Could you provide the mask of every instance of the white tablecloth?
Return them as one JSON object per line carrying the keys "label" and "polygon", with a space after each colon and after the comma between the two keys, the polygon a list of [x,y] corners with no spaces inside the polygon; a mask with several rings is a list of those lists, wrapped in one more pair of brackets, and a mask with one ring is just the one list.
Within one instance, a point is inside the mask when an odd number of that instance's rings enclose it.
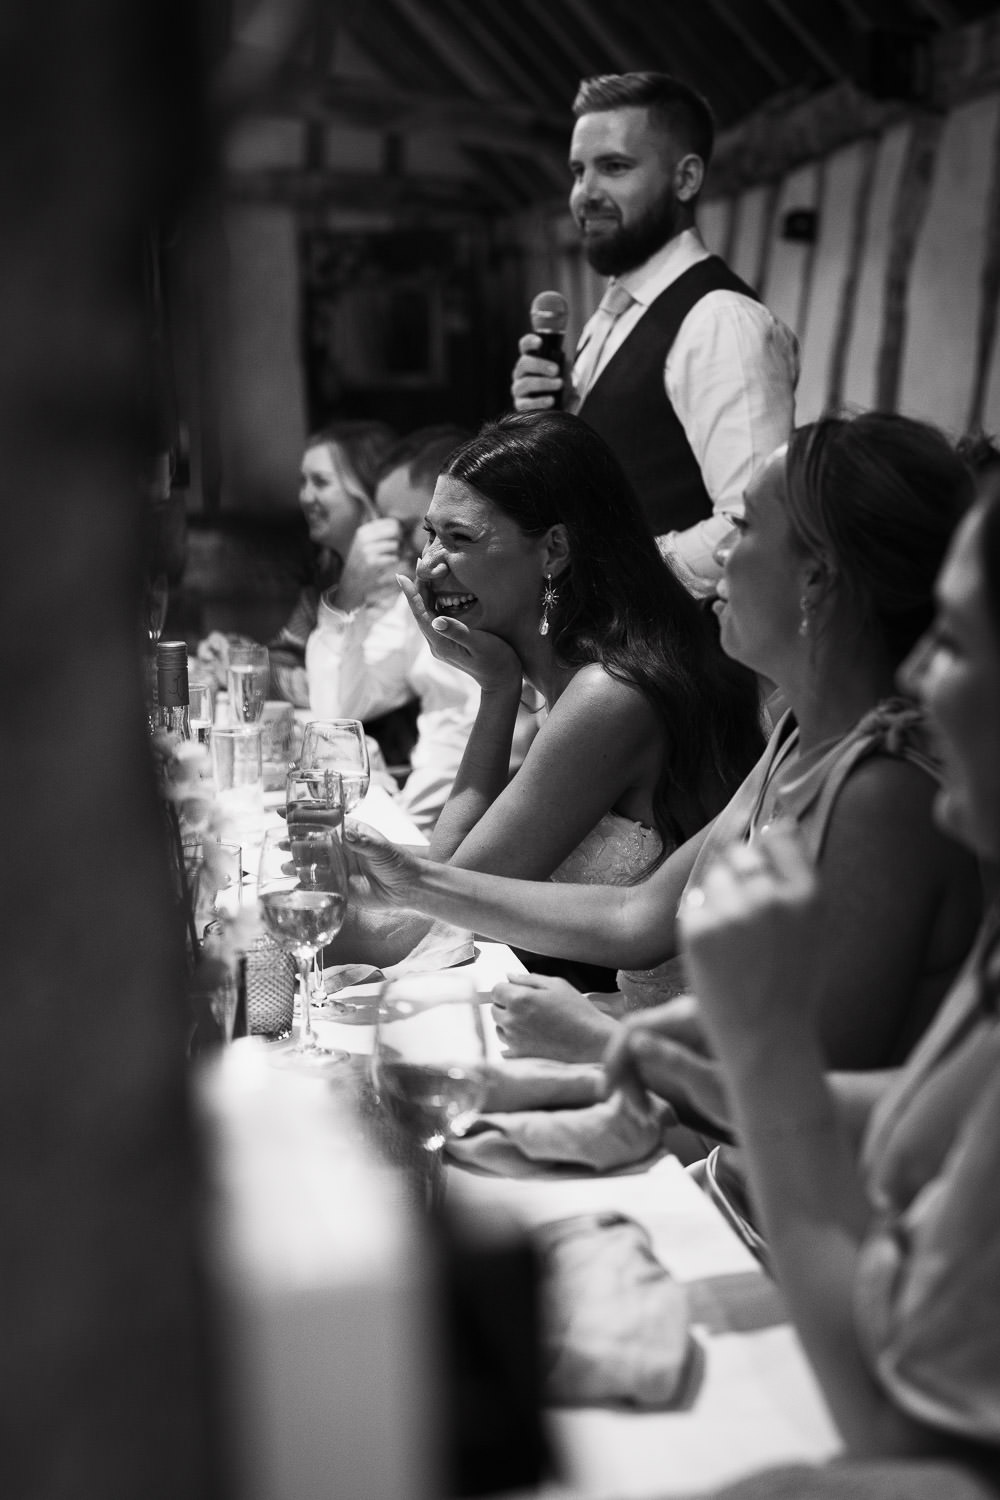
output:
{"label": "white tablecloth", "polygon": [[793,1329],[787,1323],[778,1293],[739,1240],[675,1158],[665,1157],[643,1172],[606,1177],[502,1179],[449,1168],[448,1191],[468,1203],[501,1204],[530,1226],[584,1213],[617,1210],[648,1228],[656,1256],[675,1278],[689,1286],[696,1335],[704,1354],[704,1367],[690,1408],[662,1413],[631,1413],[594,1408],[553,1410],[548,1418],[566,1489],[555,1486],[545,1496],[570,1493],[581,1500],[632,1500],[685,1495],[711,1489],[754,1471],[782,1463],[823,1461],[837,1453],[840,1444],[825,1403]]}

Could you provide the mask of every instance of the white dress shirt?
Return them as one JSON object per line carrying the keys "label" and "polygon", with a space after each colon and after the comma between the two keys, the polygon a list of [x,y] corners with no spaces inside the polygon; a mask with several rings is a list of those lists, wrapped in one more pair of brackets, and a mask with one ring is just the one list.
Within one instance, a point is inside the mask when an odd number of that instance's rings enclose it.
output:
{"label": "white dress shirt", "polygon": [[418,698],[417,740],[411,755],[411,770],[398,800],[423,832],[432,828],[450,793],[479,706],[480,688],[469,675],[434,658],[401,593],[345,613],[320,600],[317,623],[306,644],[306,665],[311,713],[317,718],[373,718]]}
{"label": "white dress shirt", "polygon": [[[683,531],[670,532],[658,538],[660,548],[690,591],[699,596],[711,595],[721,571],[713,553],[729,528],[728,515],[742,513],[744,490],[757,468],[790,434],[794,421],[794,392],[800,370],[796,336],[762,304],[734,291],[716,290],[702,297],[685,317],[664,363],[664,389],[684,430],[713,505],[713,516]],[[615,321],[595,369],[595,378],[630,334],[653,301],[684,272],[710,255],[696,228],[687,229],[673,239],[642,266],[618,278],[636,302]],[[581,347],[590,327],[589,322],[581,336]]]}

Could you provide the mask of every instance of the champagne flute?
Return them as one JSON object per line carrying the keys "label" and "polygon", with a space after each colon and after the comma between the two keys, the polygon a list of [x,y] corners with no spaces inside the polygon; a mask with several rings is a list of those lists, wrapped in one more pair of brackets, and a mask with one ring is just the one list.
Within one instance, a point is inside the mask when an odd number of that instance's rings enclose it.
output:
{"label": "champagne flute", "polygon": [[254,724],[261,719],[270,679],[270,662],[267,647],[256,644],[241,644],[230,647],[227,676],[228,692],[231,720],[237,724]]}
{"label": "champagne flute", "polygon": [[416,1138],[429,1160],[427,1207],[434,1212],[440,1207],[442,1195],[441,1151],[450,1135],[461,1134],[481,1108],[486,1094],[486,1051],[480,1001],[471,969],[457,968],[435,972],[404,975],[383,983],[376,1011],[371,1073],[378,1103],[402,1129]]}
{"label": "champagne flute", "polygon": [[302,818],[286,828],[267,830],[262,844],[258,880],[258,899],[265,926],[278,943],[296,956],[300,998],[300,1026],[296,1041],[273,1058],[280,1065],[312,1070],[348,1060],[350,1054],[325,1047],[318,1041],[312,1023],[309,975],[312,958],[339,932],[347,907],[347,867],[337,829],[328,824],[310,822]]}
{"label": "champagne flute", "polygon": [[305,727],[299,761],[300,768],[322,767],[339,772],[343,782],[343,806],[345,814],[353,811],[367,794],[370,781],[370,765],[366,738],[362,721],[355,719],[311,720]]}

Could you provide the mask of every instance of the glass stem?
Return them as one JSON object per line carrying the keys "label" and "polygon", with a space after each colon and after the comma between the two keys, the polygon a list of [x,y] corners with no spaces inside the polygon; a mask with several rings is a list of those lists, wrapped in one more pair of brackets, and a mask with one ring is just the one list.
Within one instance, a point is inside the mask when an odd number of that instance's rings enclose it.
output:
{"label": "glass stem", "polygon": [[428,1215],[433,1219],[438,1219],[442,1215],[445,1198],[445,1173],[442,1148],[428,1148],[425,1179],[425,1204]]}
{"label": "glass stem", "polygon": [[312,956],[300,953],[297,957],[300,997],[300,1044],[311,1044],[314,1039],[311,1021],[310,973],[312,964]]}

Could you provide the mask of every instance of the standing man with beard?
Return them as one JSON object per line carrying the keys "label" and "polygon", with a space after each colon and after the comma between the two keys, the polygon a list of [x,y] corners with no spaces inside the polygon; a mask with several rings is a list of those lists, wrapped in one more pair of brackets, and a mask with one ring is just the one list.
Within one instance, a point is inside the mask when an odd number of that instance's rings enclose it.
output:
{"label": "standing man with beard", "polygon": [[[734,513],[741,514],[744,490],[756,468],[789,436],[794,420],[794,390],[798,375],[797,339],[718,256],[709,254],[695,226],[696,208],[713,146],[714,128],[710,107],[698,93],[667,74],[639,72],[584,79],[572,107],[576,120],[570,149],[571,207],[590,266],[611,278],[600,307],[583,330],[564,405],[593,426],[611,446],[631,479],[660,548],[693,594],[711,595],[721,570],[714,555]],[[518,411],[554,406],[563,383],[557,365],[538,357],[539,335],[526,334],[511,382]]]}

